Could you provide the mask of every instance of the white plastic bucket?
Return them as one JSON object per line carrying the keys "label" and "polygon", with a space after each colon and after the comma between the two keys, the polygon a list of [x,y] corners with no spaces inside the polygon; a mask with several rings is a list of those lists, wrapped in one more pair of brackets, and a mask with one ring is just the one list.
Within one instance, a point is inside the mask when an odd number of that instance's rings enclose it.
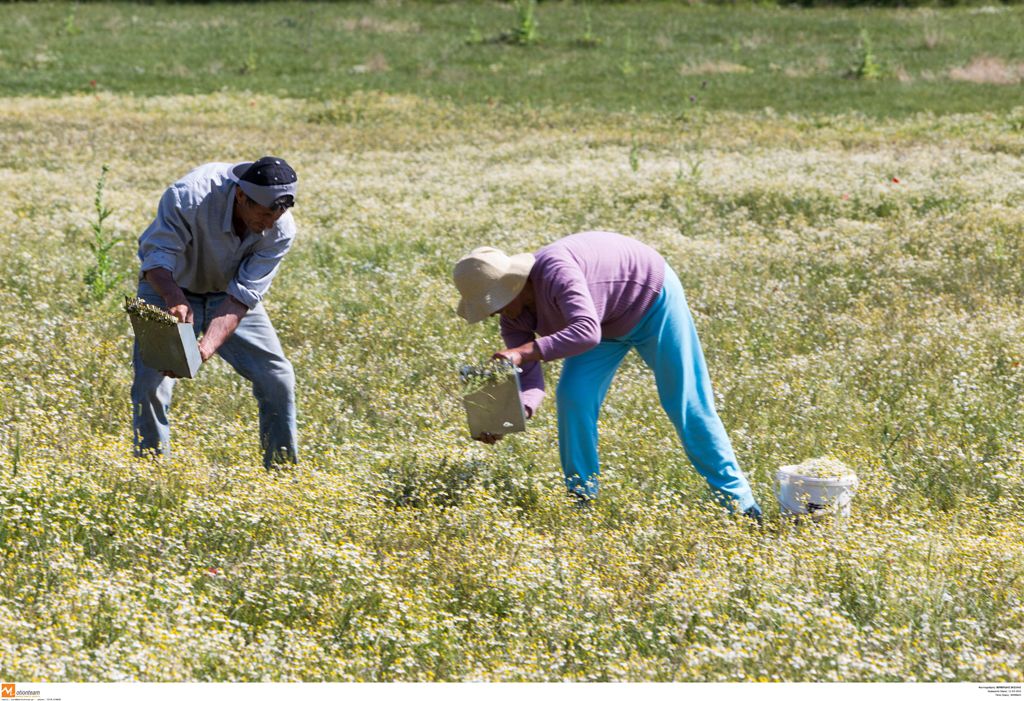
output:
{"label": "white plastic bucket", "polygon": [[[816,520],[828,515],[849,516],[851,502],[859,483],[857,475],[837,461],[828,461],[828,470],[822,470],[820,462],[809,461],[803,464],[784,466],[778,469],[776,473],[777,489],[776,494],[782,513],[799,516],[808,516]],[[818,476],[824,472],[832,472],[826,476]]]}

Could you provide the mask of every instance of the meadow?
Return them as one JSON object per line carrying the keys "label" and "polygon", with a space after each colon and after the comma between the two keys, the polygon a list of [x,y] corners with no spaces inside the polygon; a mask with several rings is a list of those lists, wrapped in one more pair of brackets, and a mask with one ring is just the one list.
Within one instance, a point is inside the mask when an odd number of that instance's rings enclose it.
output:
{"label": "meadow", "polygon": [[[501,4],[291,6],[7,5],[0,7],[0,184],[0,560],[0,678],[27,681],[1024,681],[1024,310],[1024,110],[1019,105],[1021,8],[854,12],[630,5],[592,6],[585,67],[568,58],[587,21],[574,4],[541,4],[536,46],[479,41],[515,24],[514,9]],[[522,252],[590,227],[621,231],[655,246],[680,274],[704,345],[722,417],[767,517],[763,529],[719,509],[688,462],[660,408],[649,372],[634,355],[620,369],[601,417],[602,493],[593,509],[574,511],[563,497],[551,395],[525,433],[488,447],[468,439],[456,369],[500,348],[494,320],[470,327],[456,316],[450,265],[476,244]],[[177,387],[172,412],[173,458],[132,459],[129,402],[131,329],[119,305],[136,275],[135,243],[168,183],[200,162],[247,160],[265,152],[284,156],[299,172],[298,236],[266,303],[297,374],[301,462],[293,472],[263,472],[250,387],[217,358]],[[624,27],[665,14],[666,51],[704,43],[700,28],[756,26],[763,36],[802,21],[809,51],[831,57],[807,76],[760,52],[800,52],[774,39],[750,47],[749,72],[723,70],[725,57],[669,59],[678,89],[628,90],[640,82],[623,67]],[[852,466],[862,481],[849,520],[797,524],[779,515],[772,489],[777,467],[827,454]],[[225,45],[218,28],[236,21],[255,42],[308,15],[345,55],[311,51],[322,63],[280,68]],[[919,68],[891,59],[898,41],[927,36],[882,28],[897,22],[939,26]],[[400,58],[445,37],[453,51],[426,74],[403,68]],[[96,263],[94,225],[102,220],[113,286],[99,291],[83,282]],[[864,25],[875,38],[879,75],[845,76],[867,54],[854,43]],[[116,60],[115,33],[150,47],[134,64]],[[537,56],[575,66],[531,83]],[[656,55],[632,44],[650,78],[659,77]],[[850,24],[854,42],[828,43],[836,22]],[[152,74],[174,52],[185,71]],[[145,40],[156,35],[180,37],[186,49]],[[636,24],[634,43],[658,37]],[[963,76],[977,58],[990,70]],[[106,171],[98,216],[95,187]]]}

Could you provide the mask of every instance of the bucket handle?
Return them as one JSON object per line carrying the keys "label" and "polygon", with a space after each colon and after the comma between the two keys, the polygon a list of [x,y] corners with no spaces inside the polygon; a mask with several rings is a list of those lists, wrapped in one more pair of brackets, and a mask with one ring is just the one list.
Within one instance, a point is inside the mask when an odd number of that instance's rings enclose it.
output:
{"label": "bucket handle", "polygon": [[[782,498],[781,483],[777,483],[775,490],[775,495],[778,502],[789,511],[796,514],[807,512],[806,508],[806,504],[800,504],[796,507]],[[833,509],[837,511],[851,503],[855,491],[859,485],[856,481],[852,486],[851,490],[843,493],[834,503],[829,505]]]}

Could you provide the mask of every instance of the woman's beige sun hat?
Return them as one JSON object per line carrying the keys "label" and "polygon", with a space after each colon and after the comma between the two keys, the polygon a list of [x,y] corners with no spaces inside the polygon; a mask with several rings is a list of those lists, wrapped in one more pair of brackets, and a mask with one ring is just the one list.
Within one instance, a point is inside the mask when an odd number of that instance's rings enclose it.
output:
{"label": "woman's beige sun hat", "polygon": [[511,303],[523,288],[534,263],[534,255],[527,253],[509,256],[494,247],[477,247],[457,262],[453,270],[453,281],[462,296],[458,306],[458,314],[470,323],[477,323]]}

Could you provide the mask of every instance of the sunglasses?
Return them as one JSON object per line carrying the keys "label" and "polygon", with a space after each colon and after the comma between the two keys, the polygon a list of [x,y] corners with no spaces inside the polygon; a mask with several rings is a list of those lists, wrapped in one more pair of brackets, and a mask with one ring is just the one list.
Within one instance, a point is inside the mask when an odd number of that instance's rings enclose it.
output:
{"label": "sunglasses", "polygon": [[259,204],[246,193],[242,193],[249,202],[258,206],[269,210],[276,213],[285,211],[294,206],[295,202],[293,195],[283,195],[275,200],[272,204],[268,206]]}
{"label": "sunglasses", "polygon": [[282,212],[294,206],[295,203],[293,195],[283,195],[277,199],[268,207],[271,211],[278,212]]}

